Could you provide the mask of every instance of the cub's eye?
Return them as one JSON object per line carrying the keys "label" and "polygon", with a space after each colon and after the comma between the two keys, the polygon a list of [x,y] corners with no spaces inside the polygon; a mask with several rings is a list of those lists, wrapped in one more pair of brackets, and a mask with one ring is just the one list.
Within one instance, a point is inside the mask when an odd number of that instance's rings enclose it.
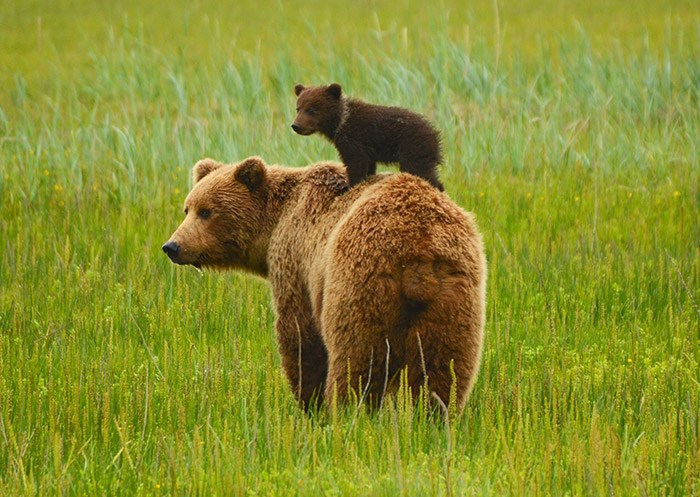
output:
{"label": "cub's eye", "polygon": [[189,210],[187,207],[184,209],[184,214],[187,215]]}
{"label": "cub's eye", "polygon": [[311,107],[307,109],[306,108],[306,113],[312,116],[316,114],[316,109],[312,107]]}
{"label": "cub's eye", "polygon": [[211,215],[211,210],[207,209],[202,209],[198,211],[198,216],[202,219],[208,219]]}

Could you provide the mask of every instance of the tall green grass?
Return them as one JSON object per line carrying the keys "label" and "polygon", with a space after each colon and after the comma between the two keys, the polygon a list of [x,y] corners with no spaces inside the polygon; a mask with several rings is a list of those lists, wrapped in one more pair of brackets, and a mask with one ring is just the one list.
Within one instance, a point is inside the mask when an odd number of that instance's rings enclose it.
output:
{"label": "tall green grass", "polygon": [[[52,20],[66,11],[37,3],[5,10],[18,25],[7,34],[0,119],[0,495],[314,495],[696,495],[700,493],[700,169],[700,72],[698,15],[688,3],[674,2],[664,18],[650,1],[629,12],[611,6],[602,29],[587,10],[569,11],[553,4],[547,17],[536,4],[496,11],[492,2],[475,3],[471,9],[445,3],[438,10],[413,10],[408,2],[359,9],[327,3],[293,9],[289,3],[236,7],[248,22],[234,22],[229,11],[206,3],[183,6],[181,16],[140,5],[123,17],[115,6],[105,7],[105,22],[89,7],[72,27],[84,26],[83,36]],[[296,407],[279,366],[269,292],[264,281],[240,274],[203,273],[171,265],[159,248],[179,223],[191,165],[204,155],[231,162],[256,153],[272,163],[302,165],[337,156],[320,137],[300,138],[288,129],[294,113],[293,82],[341,81],[348,93],[379,103],[405,105],[427,114],[443,131],[446,160],[441,172],[451,198],[478,217],[489,259],[488,322],[482,371],[464,413],[445,422],[431,417],[401,394],[374,415],[347,405],[308,417]],[[532,16],[540,12],[541,31],[533,27]],[[45,30],[38,48],[37,17]]]}

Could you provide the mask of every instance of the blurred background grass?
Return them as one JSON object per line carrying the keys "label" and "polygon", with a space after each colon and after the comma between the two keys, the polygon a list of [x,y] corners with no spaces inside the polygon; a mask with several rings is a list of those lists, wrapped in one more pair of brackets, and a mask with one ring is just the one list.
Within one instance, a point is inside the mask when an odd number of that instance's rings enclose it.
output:
{"label": "blurred background grass", "polygon": [[512,3],[478,0],[467,2],[444,0],[434,3],[401,1],[387,2],[361,0],[356,2],[291,2],[273,1],[255,2],[175,1],[167,4],[129,0],[118,2],[97,2],[84,0],[26,1],[2,0],[0,22],[2,46],[0,61],[2,87],[8,89],[17,72],[41,88],[57,66],[62,74],[70,75],[91,64],[90,54],[108,47],[111,39],[125,27],[140,34],[142,41],[165,55],[177,55],[189,63],[211,55],[213,46],[232,60],[248,55],[268,64],[284,54],[305,70],[305,75],[311,80],[325,80],[337,75],[324,73],[314,59],[320,57],[344,57],[355,51],[386,49],[387,55],[400,61],[432,49],[437,32],[466,46],[483,43],[495,51],[498,46],[503,60],[540,55],[541,45],[568,39],[571,33],[580,30],[586,32],[595,51],[634,50],[648,48],[657,53],[670,49],[690,52],[697,48],[691,29],[698,21],[698,6],[693,0],[674,0],[663,2],[642,2],[593,0],[584,4],[573,0],[543,2],[534,0]]}

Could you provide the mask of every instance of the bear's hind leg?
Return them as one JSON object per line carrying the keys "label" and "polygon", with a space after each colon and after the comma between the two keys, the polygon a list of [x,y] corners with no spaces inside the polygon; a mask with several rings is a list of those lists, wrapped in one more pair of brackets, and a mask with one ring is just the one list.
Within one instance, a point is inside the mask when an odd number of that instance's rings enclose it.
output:
{"label": "bear's hind leg", "polygon": [[[325,389],[325,396],[327,401],[338,400],[340,404],[349,402],[360,403],[376,408],[380,405],[394,372],[388,369],[387,356],[391,349],[387,343],[388,339],[367,340],[364,338],[352,341],[352,345],[341,347],[345,350],[335,351],[329,354],[328,374]],[[378,336],[382,333],[383,329],[378,328],[369,330]],[[334,331],[350,331],[337,328]]]}
{"label": "bear's hind leg", "polygon": [[395,336],[399,314],[398,283],[389,275],[376,275],[366,282],[361,290],[347,283],[354,278],[349,274],[342,278],[342,284],[330,285],[324,290],[327,296],[322,313],[322,333],[328,352],[328,373],[325,389],[327,402],[335,397],[340,402],[361,402],[374,408],[379,406],[398,367],[397,357],[402,356],[402,343]]}
{"label": "bear's hind leg", "polygon": [[425,308],[409,325],[406,341],[405,359],[408,369],[408,385],[415,396],[426,383],[429,395],[438,397],[445,406],[454,401],[459,409],[463,408],[479,368],[482,346],[483,312],[464,276],[446,275],[438,275],[439,288],[433,295],[433,299],[426,303]]}

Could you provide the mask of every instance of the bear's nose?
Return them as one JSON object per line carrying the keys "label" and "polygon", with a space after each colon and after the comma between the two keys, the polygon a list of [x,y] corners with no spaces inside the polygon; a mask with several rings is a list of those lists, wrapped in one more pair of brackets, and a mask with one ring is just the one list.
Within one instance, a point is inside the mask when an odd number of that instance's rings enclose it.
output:
{"label": "bear's nose", "polygon": [[294,122],[291,126],[294,131],[298,133],[301,131],[301,127],[295,123]]}
{"label": "bear's nose", "polygon": [[173,261],[175,261],[179,252],[179,245],[175,241],[171,240],[162,245],[162,249],[169,258]]}

